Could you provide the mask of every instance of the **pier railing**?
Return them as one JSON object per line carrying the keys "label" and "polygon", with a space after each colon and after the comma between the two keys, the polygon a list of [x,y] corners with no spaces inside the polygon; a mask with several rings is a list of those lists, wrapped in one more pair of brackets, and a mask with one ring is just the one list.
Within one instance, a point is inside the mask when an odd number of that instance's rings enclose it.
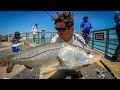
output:
{"label": "pier railing", "polygon": [[[32,32],[27,32],[23,33],[20,33],[23,40],[22,41],[26,40],[27,41],[32,42],[32,39],[30,39],[34,37],[33,36]],[[45,43],[50,43],[50,41],[52,38],[53,37],[58,33],[56,32],[45,32],[45,37],[47,38],[45,39],[50,39],[46,41],[48,42]],[[38,32],[37,37],[37,42],[38,44],[41,43],[41,32]],[[11,41],[13,39],[14,35],[15,34],[9,34],[8,37],[8,41]],[[79,32],[74,32],[77,33]]]}
{"label": "pier railing", "polygon": [[[107,54],[107,53],[111,55],[114,54],[116,48],[118,44],[118,39],[116,34],[115,27],[111,28],[110,28],[99,30],[91,31],[91,39],[89,41],[89,45],[92,49],[96,49],[101,51],[102,53]],[[102,40],[96,40],[95,38],[95,34],[98,33],[104,33],[104,39]]]}
{"label": "pier railing", "polygon": [[[116,34],[115,27],[111,28],[108,28],[100,30],[91,31],[91,39],[90,37],[89,44],[88,45],[93,49],[98,50],[105,54],[110,53],[108,54],[112,54],[110,55],[114,54],[116,48],[118,44],[118,39]],[[23,41],[26,40],[30,42],[32,42],[33,35],[32,32],[27,32],[25,33],[21,33],[21,34]],[[57,34],[57,32],[45,32],[46,36],[46,39],[50,39],[45,43],[50,43],[51,38]],[[95,38],[95,34],[98,33],[102,33],[100,32],[104,33],[104,39],[102,40],[96,40]],[[38,32],[38,41],[37,39],[38,43],[41,43],[41,32]],[[11,41],[14,36],[14,34],[9,34],[8,37],[8,41]],[[79,32],[74,32],[77,33],[79,34]]]}

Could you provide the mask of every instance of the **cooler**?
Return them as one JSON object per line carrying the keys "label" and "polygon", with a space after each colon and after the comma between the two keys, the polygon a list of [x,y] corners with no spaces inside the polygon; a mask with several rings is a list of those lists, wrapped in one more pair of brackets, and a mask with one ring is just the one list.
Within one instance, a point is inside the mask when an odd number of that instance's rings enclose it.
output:
{"label": "cooler", "polygon": [[19,52],[20,50],[20,45],[19,44],[16,44],[12,45],[12,51],[15,52]]}

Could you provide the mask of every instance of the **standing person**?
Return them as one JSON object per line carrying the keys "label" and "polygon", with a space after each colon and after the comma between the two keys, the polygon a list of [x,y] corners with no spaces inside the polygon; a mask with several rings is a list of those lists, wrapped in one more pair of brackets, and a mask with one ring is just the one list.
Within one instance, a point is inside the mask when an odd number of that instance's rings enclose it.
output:
{"label": "standing person", "polygon": [[86,16],[82,19],[84,20],[80,25],[80,29],[82,30],[80,30],[83,37],[87,45],[88,45],[89,40],[90,36],[90,29],[92,28],[91,24],[88,20],[88,17]]}
{"label": "standing person", "polygon": [[41,40],[43,43],[43,40],[45,44],[45,29],[43,27],[41,34]]}
{"label": "standing person", "polygon": [[34,44],[36,44],[36,42],[38,31],[38,24],[36,24],[32,27],[33,39]]}
{"label": "standing person", "polygon": [[120,52],[120,11],[116,11],[116,13],[114,17],[114,20],[116,24],[116,32],[118,39],[119,43],[115,51],[115,53],[112,57],[112,60],[115,60],[113,61],[117,60],[118,56],[119,58]]}
{"label": "standing person", "polygon": [[[73,32],[74,30],[74,19],[72,14],[70,13],[66,14],[68,13],[64,13],[59,15],[57,16],[59,17],[55,18],[53,16],[54,24],[56,29],[58,34],[57,34],[51,39],[51,43],[67,43],[76,45],[82,48],[87,48],[89,50],[88,46],[86,46],[85,42],[82,36]],[[90,64],[94,62],[96,62],[92,59],[87,61],[91,63]],[[81,76],[83,80],[84,77],[81,75],[77,75],[77,76]],[[78,72],[77,70],[76,72]]]}

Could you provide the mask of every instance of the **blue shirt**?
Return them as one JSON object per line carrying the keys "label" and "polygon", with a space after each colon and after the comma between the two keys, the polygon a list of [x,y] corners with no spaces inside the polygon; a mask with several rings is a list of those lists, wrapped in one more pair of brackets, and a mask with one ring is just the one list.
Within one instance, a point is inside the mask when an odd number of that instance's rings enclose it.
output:
{"label": "blue shirt", "polygon": [[45,32],[41,32],[41,36],[44,37],[45,36]]}
{"label": "blue shirt", "polygon": [[120,19],[118,15],[116,14],[114,17],[114,19],[116,23],[116,25],[119,25],[120,23]]}
{"label": "blue shirt", "polygon": [[89,22],[82,22],[80,26],[81,29],[82,27],[82,32],[85,33],[89,34],[90,33],[91,23]]}

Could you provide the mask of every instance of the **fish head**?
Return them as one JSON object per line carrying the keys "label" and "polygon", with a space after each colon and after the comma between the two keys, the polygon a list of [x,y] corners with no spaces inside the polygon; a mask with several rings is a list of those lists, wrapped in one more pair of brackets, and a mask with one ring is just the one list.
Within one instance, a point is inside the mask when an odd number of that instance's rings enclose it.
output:
{"label": "fish head", "polygon": [[75,60],[77,60],[81,66],[88,65],[90,65],[104,58],[103,54],[101,54],[101,53],[96,51],[89,48],[80,48],[76,47],[75,54]]}
{"label": "fish head", "polygon": [[59,58],[59,59],[63,64],[64,62],[64,66],[68,69],[73,69],[77,67],[86,65],[94,63],[100,60],[100,59],[102,55],[101,54],[87,48],[84,48],[84,49],[77,46],[71,45],[69,46],[67,46],[61,49],[58,54]]}

